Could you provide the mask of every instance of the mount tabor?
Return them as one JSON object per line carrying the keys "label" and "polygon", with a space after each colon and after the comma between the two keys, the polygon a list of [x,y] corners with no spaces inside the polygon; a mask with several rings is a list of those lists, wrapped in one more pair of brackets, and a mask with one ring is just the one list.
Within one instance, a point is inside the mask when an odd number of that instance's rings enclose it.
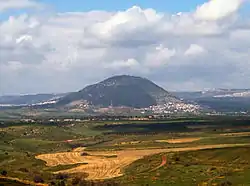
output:
{"label": "mount tabor", "polygon": [[162,88],[150,81],[144,78],[124,75],[120,76],[115,76],[107,79],[96,84],[91,85],[77,92],[72,93],[60,99],[57,104],[59,106],[67,105],[73,102],[81,101],[85,101],[92,105],[99,106],[107,107],[112,105],[113,106],[123,106],[137,108],[145,108],[154,105],[159,105],[171,102],[176,103],[181,101]]}

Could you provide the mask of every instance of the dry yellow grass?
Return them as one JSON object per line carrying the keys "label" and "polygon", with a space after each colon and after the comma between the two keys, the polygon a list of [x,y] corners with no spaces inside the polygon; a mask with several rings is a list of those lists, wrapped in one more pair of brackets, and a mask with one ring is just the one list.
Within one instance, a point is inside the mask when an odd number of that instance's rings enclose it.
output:
{"label": "dry yellow grass", "polygon": [[178,138],[180,139],[175,139],[161,140],[155,140],[155,142],[166,143],[176,144],[179,143],[190,143],[196,141],[198,141],[202,138]]}
{"label": "dry yellow grass", "polygon": [[87,148],[85,147],[79,147],[74,149],[73,148],[73,152],[81,152],[85,150]]}
{"label": "dry yellow grass", "polygon": [[240,132],[236,133],[229,133],[219,134],[222,136],[240,136],[238,137],[243,136],[249,136],[250,134],[250,132]]}
{"label": "dry yellow grass", "polygon": [[[122,176],[122,172],[124,168],[132,163],[137,160],[142,158],[146,156],[152,155],[164,152],[174,152],[193,151],[207,149],[223,148],[241,146],[247,146],[250,144],[219,144],[217,145],[206,145],[193,147],[181,148],[157,149],[147,149],[143,150],[129,149],[118,151],[102,151],[104,152],[99,151],[95,152],[91,151],[85,151],[91,156],[81,156],[81,152],[70,152],[50,154],[44,154],[36,156],[37,160],[38,159],[44,160],[47,164],[47,166],[52,166],[73,164],[82,163],[89,163],[87,164],[81,165],[74,168],[61,171],[55,173],[63,172],[66,173],[88,173],[88,178],[86,179],[93,180],[99,180],[112,178]],[[111,156],[116,154],[116,157],[107,158],[107,156]]]}
{"label": "dry yellow grass", "polygon": [[142,143],[142,141],[129,141],[131,142],[125,142],[117,143],[114,145],[130,145]]}

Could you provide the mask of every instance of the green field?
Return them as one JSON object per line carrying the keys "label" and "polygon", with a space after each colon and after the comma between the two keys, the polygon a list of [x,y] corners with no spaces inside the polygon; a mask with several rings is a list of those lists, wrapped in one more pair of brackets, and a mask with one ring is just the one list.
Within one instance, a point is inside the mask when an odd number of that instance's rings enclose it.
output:
{"label": "green field", "polygon": [[[230,148],[226,149],[206,150],[192,152],[174,153],[164,154],[160,154],[145,158],[137,161],[126,169],[126,176],[118,179],[123,183],[131,185],[178,185],[182,186],[189,185],[222,185],[226,184],[239,185],[250,185],[250,164],[249,166],[250,160],[249,154],[250,152],[250,148]],[[149,171],[157,167],[161,162],[161,156],[167,156],[167,164],[155,171]]]}
{"label": "green field", "polygon": [[[58,178],[53,172],[69,169],[82,165],[78,163],[69,165],[61,165],[54,167],[47,167],[44,161],[36,159],[35,156],[41,154],[63,152],[71,152],[74,148],[81,147],[87,147],[88,152],[134,149],[162,149],[188,147],[192,147],[215,144],[249,144],[250,134],[250,119],[246,118],[199,118],[152,121],[112,121],[98,122],[92,121],[54,124],[42,123],[27,123],[13,122],[9,121],[0,127],[0,171],[7,171],[7,177],[16,178],[27,180],[34,181],[38,178],[46,183],[53,183],[60,185],[62,181],[69,185],[73,185],[72,183],[76,177],[79,179],[77,184],[94,184],[84,180],[87,176],[83,171],[78,175],[68,175],[62,178]],[[204,150],[189,152],[180,152],[162,153],[148,156],[133,162],[122,170],[123,176],[104,181],[95,181],[96,185],[104,184],[119,185],[230,185],[250,185],[250,146],[242,147]],[[191,142],[171,143],[171,140],[186,139],[198,139]],[[163,155],[168,159],[165,165],[155,170],[161,163]],[[9,185],[14,184],[7,181],[1,180],[0,184]],[[224,135],[237,132],[240,135]],[[104,158],[116,158],[116,156],[108,156]]]}

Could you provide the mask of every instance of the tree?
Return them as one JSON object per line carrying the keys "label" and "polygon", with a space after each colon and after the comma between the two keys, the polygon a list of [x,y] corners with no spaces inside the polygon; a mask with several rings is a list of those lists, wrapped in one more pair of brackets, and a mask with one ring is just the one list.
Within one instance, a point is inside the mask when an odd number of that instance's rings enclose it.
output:
{"label": "tree", "polygon": [[59,182],[58,185],[59,186],[66,186],[65,182],[63,180]]}

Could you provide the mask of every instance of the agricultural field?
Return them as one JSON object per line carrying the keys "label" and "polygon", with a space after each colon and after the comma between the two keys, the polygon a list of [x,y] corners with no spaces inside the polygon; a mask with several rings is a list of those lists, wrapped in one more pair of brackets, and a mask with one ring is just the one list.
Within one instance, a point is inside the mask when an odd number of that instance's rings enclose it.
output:
{"label": "agricultural field", "polygon": [[181,185],[250,185],[250,118],[226,118],[199,118],[172,120],[150,121],[96,121],[72,122],[52,124],[44,123],[21,123],[9,121],[0,127],[0,185],[136,185]]}

